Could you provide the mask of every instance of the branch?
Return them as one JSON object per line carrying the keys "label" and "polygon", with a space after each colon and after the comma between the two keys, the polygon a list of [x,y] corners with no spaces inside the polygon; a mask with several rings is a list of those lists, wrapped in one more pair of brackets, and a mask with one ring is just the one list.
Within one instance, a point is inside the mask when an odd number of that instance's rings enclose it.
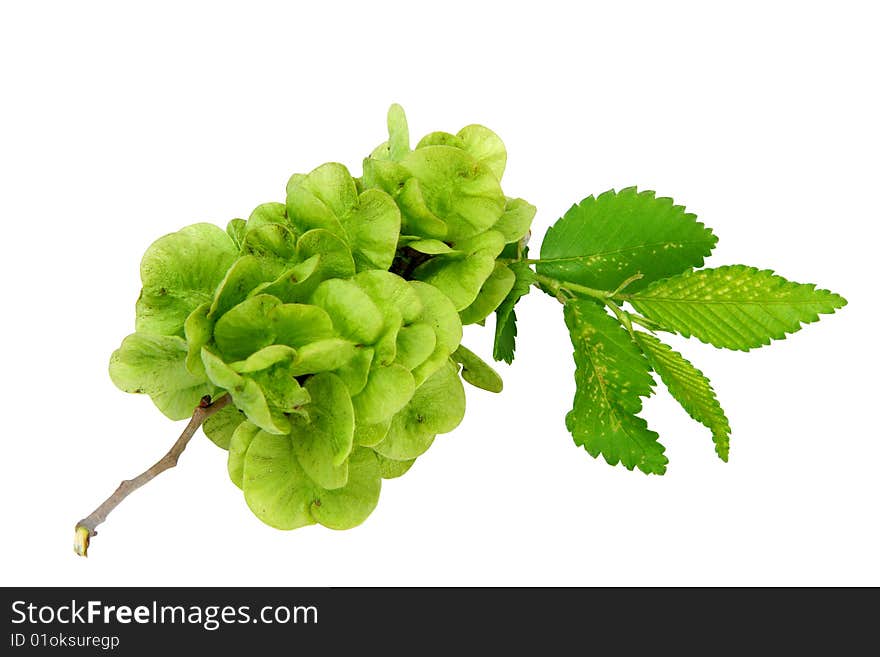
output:
{"label": "branch", "polygon": [[551,291],[551,296],[555,296],[558,298],[559,292],[563,290],[598,299],[604,302],[611,294],[607,291],[599,290],[574,283],[566,281],[562,281],[549,276],[537,274],[536,278],[539,283]]}
{"label": "branch", "polygon": [[212,402],[210,396],[204,396],[194,411],[191,419],[177,440],[167,453],[151,467],[133,479],[123,481],[109,498],[108,498],[88,516],[77,523],[75,529],[74,551],[81,556],[87,556],[90,538],[97,535],[96,529],[117,506],[130,494],[164,471],[176,466],[180,456],[197,430],[206,420],[231,402],[231,396],[225,394]]}

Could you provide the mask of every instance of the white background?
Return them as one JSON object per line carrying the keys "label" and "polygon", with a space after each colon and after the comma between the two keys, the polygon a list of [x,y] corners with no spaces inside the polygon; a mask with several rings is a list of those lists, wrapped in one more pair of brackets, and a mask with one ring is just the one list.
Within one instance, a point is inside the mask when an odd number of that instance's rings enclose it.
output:
{"label": "white background", "polygon": [[[4,3],[0,13],[0,216],[2,220],[2,525],[0,583],[7,585],[862,585],[880,585],[877,311],[878,43],[871,3],[560,3],[447,2],[427,3],[140,3]],[[518,359],[500,368],[507,386],[500,396],[469,389],[467,418],[455,432],[441,437],[405,477],[384,483],[380,505],[364,525],[343,533],[315,527],[284,533],[260,524],[226,476],[225,454],[199,435],[174,469],[133,495],[103,524],[86,561],[71,553],[72,526],[117,486],[164,454],[180,430],[143,398],[114,389],[106,372],[109,354],[133,328],[139,257],[154,238],[195,221],[225,222],[267,200],[282,200],[287,177],[329,160],[345,161],[359,175],[361,158],[385,137],[385,111],[392,101],[405,105],[415,137],[479,121],[499,132],[510,151],[504,190],[538,205],[533,242],[573,203],[594,192],[636,184],[686,204],[721,237],[710,265],[741,263],[772,268],[795,281],[816,282],[847,296],[850,306],[786,340],[751,353],[721,352],[695,341],[673,341],[711,377],[734,428],[731,463],[715,458],[708,431],[691,421],[664,392],[647,401],[645,415],[668,447],[669,473],[659,478],[610,467],[575,447],[562,422],[573,394],[571,351],[557,302],[536,292],[521,304]],[[468,345],[488,355],[492,330],[468,331]]]}

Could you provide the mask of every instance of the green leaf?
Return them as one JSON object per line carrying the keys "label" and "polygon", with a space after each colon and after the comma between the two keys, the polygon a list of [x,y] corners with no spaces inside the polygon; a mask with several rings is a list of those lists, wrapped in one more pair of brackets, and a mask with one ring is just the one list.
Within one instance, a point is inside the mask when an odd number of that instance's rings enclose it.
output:
{"label": "green leaf", "polygon": [[493,358],[497,361],[503,361],[511,365],[515,355],[515,351],[517,331],[517,319],[515,311],[511,308],[506,314],[504,321],[496,314],[496,321],[494,342],[493,349]]}
{"label": "green leaf", "polygon": [[504,387],[501,377],[484,361],[474,353],[462,345],[461,344],[451,356],[454,361],[462,365],[461,377],[473,386],[495,393],[500,393]]}
{"label": "green leaf", "polygon": [[693,419],[710,429],[718,456],[726,463],[729,455],[730,428],[729,423],[719,403],[708,379],[679,353],[653,336],[644,332],[635,331],[636,339],[643,352],[647,357],[653,370],[657,373],[672,395]]}
{"label": "green leaf", "polygon": [[670,198],[655,198],[653,191],[638,192],[631,186],[618,192],[608,191],[595,198],[591,196],[574,206],[548,230],[541,246],[541,258],[537,265],[538,274],[603,290],[613,290],[630,277],[641,273],[641,278],[630,283],[627,290],[639,290],[651,282],[701,266],[718,239],[682,206],[675,206]]}
{"label": "green leaf", "polygon": [[293,442],[293,451],[304,470],[315,483],[324,488],[335,489],[345,485],[348,479],[348,459],[353,447],[355,419],[351,398],[345,385],[339,377],[329,373],[322,373],[309,378],[304,387],[312,400],[306,408],[308,417],[292,417],[290,435]]}
{"label": "green leaf", "polygon": [[462,143],[462,147],[482,165],[491,171],[499,182],[502,178],[506,166],[507,156],[506,149],[500,137],[491,130],[481,125],[473,124],[461,129],[457,134]]}
{"label": "green leaf", "polygon": [[628,469],[638,468],[645,473],[664,474],[668,460],[655,432],[649,430],[644,420],[636,415],[642,408],[641,397],[651,395],[653,383],[648,362],[626,331],[597,304],[588,300],[570,300],[563,309],[574,349],[576,391],[572,410],[566,415],[566,426],[573,436],[576,444],[583,446],[592,457],[602,454],[610,465],[621,463]]}
{"label": "green leaf", "polygon": [[110,356],[109,373],[114,384],[124,392],[148,394],[160,411],[172,420],[182,420],[190,417],[204,395],[213,395],[215,388],[203,377],[194,376],[186,368],[187,345],[182,338],[175,336],[165,336],[137,332],[126,337],[119,348]]}
{"label": "green leaf", "polygon": [[140,272],[143,287],[136,306],[136,331],[146,333],[183,336],[185,320],[196,307],[212,299],[214,292],[238,254],[238,249],[228,234],[214,224],[200,223],[185,227],[179,231],[159,238],[147,250],[141,262]]}
{"label": "green leaf", "polygon": [[702,341],[718,347],[745,351],[768,344],[773,339],[782,339],[801,328],[801,324],[817,321],[820,313],[832,313],[846,304],[846,299],[827,290],[816,289],[815,285],[790,282],[770,271],[739,265],[690,272],[655,283],[642,291],[624,296],[639,312],[686,337],[693,335]]}
{"label": "green leaf", "polygon": [[495,338],[493,350],[493,358],[498,361],[504,361],[509,364],[513,362],[515,349],[515,340],[517,333],[515,307],[519,300],[529,292],[532,286],[537,280],[534,272],[529,265],[523,262],[513,262],[508,265],[515,276],[515,282],[507,296],[498,307],[496,311],[496,317]]}
{"label": "green leaf", "polygon": [[202,426],[203,431],[210,440],[219,447],[228,450],[231,440],[233,434],[240,424],[247,421],[245,415],[237,408],[233,405],[227,405],[206,420]]}

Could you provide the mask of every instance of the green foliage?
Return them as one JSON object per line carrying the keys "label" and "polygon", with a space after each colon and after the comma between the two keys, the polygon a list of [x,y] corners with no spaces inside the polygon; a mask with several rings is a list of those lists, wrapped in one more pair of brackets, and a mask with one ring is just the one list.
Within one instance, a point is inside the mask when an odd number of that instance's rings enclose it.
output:
{"label": "green foliage", "polygon": [[820,313],[830,313],[846,304],[842,297],[826,290],[816,289],[814,285],[793,283],[767,270],[735,265],[686,273],[654,284],[627,297],[635,309],[668,328],[688,337],[692,335],[717,347],[747,351],[770,343],[771,339],[783,339],[786,334],[800,330],[801,324],[817,321]]}
{"label": "green foliage", "polygon": [[657,375],[690,415],[710,429],[720,458],[728,460],[730,426],[706,377],[680,354],[635,325],[693,335],[716,346],[746,350],[780,338],[846,303],[838,295],[742,265],[695,271],[717,242],[712,232],[672,200],[632,188],[589,197],[571,208],[545,235],[539,260],[529,260],[527,244],[536,207],[501,190],[508,154],[498,135],[483,126],[469,125],[454,133],[434,131],[412,144],[403,108],[395,104],[388,112],[388,138],[363,161],[363,176],[355,179],[344,165],[332,162],[289,178],[282,201],[259,204],[246,220],[233,218],[224,230],[201,222],[160,238],[149,247],[141,264],[142,291],[136,305],[135,330],[110,357],[110,377],[121,390],[147,394],[170,419],[186,419],[204,396],[230,395],[232,403],[203,423],[204,434],[227,452],[227,473],[257,517],[274,528],[289,529],[317,523],[338,530],[358,525],[376,508],[382,480],[403,476],[438,436],[454,429],[465,415],[464,381],[494,393],[502,390],[501,376],[461,343],[464,324],[482,324],[495,313],[493,358],[511,363],[514,358],[518,301],[535,285],[561,302],[574,349],[576,393],[565,425],[590,455],[648,473],[663,474],[667,464],[663,446],[639,414]]}
{"label": "green foliage", "polygon": [[566,324],[569,330],[574,348],[576,391],[572,409],[566,417],[566,425],[577,443],[596,458],[600,453],[610,465],[621,463],[631,471],[636,466],[645,473],[664,474],[668,460],[656,433],[647,428],[646,422],[636,415],[642,408],[642,397],[650,396],[654,384],[647,359],[639,350],[626,330],[597,304],[589,300],[572,300],[564,306]]}
{"label": "green foliage", "polygon": [[638,344],[646,356],[653,370],[657,373],[672,395],[694,420],[698,421],[711,430],[717,454],[724,461],[728,461],[729,451],[730,426],[726,416],[717,399],[709,381],[705,376],[680,354],[654,336],[638,330],[634,335]]}
{"label": "green foliage", "polygon": [[[653,193],[629,188],[584,199],[548,230],[537,265],[537,285],[564,303],[566,321],[575,349],[577,391],[573,409],[565,420],[576,441],[594,456],[600,453],[610,462],[656,474],[665,472],[666,458],[656,436],[636,414],[641,407],[640,397],[650,394],[648,371],[652,369],[690,416],[710,429],[720,459],[729,460],[730,425],[707,378],[684,357],[648,333],[634,330],[633,325],[694,336],[717,347],[744,350],[765,345],[846,304],[842,297],[811,285],[793,283],[768,271],[740,265],[696,270],[716,242],[711,232],[669,199],[656,199]],[[503,355],[515,331],[500,323],[496,331],[496,349]],[[624,309],[627,302],[642,316]],[[601,309],[603,304],[613,312],[613,318]]]}
{"label": "green foliage", "polygon": [[637,192],[635,186],[617,192],[609,191],[596,197],[590,196],[574,206],[548,230],[541,247],[541,259],[537,267],[538,274],[603,290],[612,290],[623,281],[637,275],[642,277],[629,285],[630,290],[638,289],[650,282],[683,272],[701,265],[718,240],[712,232],[669,198],[656,198],[652,191]]}
{"label": "green foliage", "polygon": [[494,359],[511,364],[514,358],[515,346],[515,339],[517,335],[515,307],[519,300],[528,293],[532,285],[536,284],[537,280],[535,273],[525,262],[519,261],[509,265],[510,270],[514,273],[515,278],[513,286],[505,298],[496,310],[495,335],[493,354]]}

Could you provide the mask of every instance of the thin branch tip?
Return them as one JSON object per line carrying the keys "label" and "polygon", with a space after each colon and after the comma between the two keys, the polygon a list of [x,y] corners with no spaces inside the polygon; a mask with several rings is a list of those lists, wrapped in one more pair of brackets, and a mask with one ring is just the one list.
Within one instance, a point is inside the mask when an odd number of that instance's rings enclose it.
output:
{"label": "thin branch tip", "polygon": [[87,557],[87,553],[91,536],[94,534],[88,528],[78,523],[75,528],[74,551],[78,556]]}
{"label": "thin branch tip", "polygon": [[75,527],[74,551],[78,556],[87,557],[91,537],[98,535],[96,529],[106,518],[128,495],[147,483],[160,473],[177,465],[180,456],[197,430],[207,419],[233,401],[227,393],[212,401],[210,394],[202,397],[186,427],[167,453],[152,466],[133,479],[123,480],[112,494],[88,516],[78,522]]}

